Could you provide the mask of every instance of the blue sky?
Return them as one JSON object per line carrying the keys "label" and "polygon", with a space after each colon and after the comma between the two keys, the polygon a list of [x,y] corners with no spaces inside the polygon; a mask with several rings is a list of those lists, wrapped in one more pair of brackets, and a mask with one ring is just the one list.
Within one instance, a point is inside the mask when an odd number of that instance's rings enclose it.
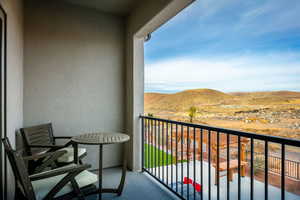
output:
{"label": "blue sky", "polygon": [[166,93],[198,88],[208,88],[220,90],[225,92],[242,91],[253,91],[286,90],[300,91],[300,0],[253,0],[249,1],[233,0],[196,0],[195,2],[153,33],[151,40],[145,43],[145,92],[162,92]]}

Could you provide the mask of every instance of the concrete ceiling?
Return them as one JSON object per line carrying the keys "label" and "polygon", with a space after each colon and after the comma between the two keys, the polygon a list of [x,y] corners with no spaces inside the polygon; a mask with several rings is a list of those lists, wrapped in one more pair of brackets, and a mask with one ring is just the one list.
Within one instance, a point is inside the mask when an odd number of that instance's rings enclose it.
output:
{"label": "concrete ceiling", "polygon": [[74,4],[86,7],[93,8],[108,13],[110,13],[118,15],[124,15],[122,16],[129,14],[131,10],[135,7],[135,4],[139,1],[137,0],[63,0],[65,1]]}

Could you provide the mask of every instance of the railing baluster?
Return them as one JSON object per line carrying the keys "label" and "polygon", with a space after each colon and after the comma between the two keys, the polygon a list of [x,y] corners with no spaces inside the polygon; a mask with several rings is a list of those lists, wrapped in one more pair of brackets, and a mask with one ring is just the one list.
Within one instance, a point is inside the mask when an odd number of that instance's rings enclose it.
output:
{"label": "railing baluster", "polygon": [[151,163],[150,164],[151,168],[151,172],[152,174],[154,169],[153,168],[154,164],[153,166],[153,150],[154,150],[153,146],[154,148],[153,143],[153,120],[151,120],[151,132],[150,130],[151,136],[150,134],[151,141],[150,139],[151,146],[150,151],[151,149],[150,154],[151,157],[150,158]]}
{"label": "railing baluster", "polygon": [[300,170],[299,163],[297,163],[297,179],[299,180],[300,179],[299,170]]}
{"label": "railing baluster", "polygon": [[167,170],[166,168],[167,173],[166,171],[167,175],[167,186],[169,183],[169,156],[168,152],[169,148],[169,139],[168,135],[169,133],[169,129],[168,127],[169,125],[167,121],[166,126],[166,158],[167,156],[166,161],[166,166]]}
{"label": "railing baluster", "polygon": [[227,134],[227,200],[231,199],[230,198],[230,179],[229,181],[230,177],[230,136],[231,135]]}
{"label": "railing baluster", "polygon": [[[191,128],[187,127],[187,141],[186,139],[187,145],[187,153],[186,151],[187,165],[186,163],[187,167],[187,177],[189,181],[190,177],[190,158],[189,160],[190,156],[190,129]],[[187,184],[187,199],[189,200],[190,198],[190,184]]]}
{"label": "railing baluster", "polygon": [[288,178],[290,175],[291,167],[291,163],[287,163],[287,168],[286,166],[287,169],[287,171],[286,174]]}
{"label": "railing baluster", "polygon": [[251,147],[250,162],[251,167],[250,170],[250,174],[251,177],[250,182],[251,180],[250,184],[250,200],[253,200],[254,198],[254,141],[252,137],[250,143]]}
{"label": "railing baluster", "polygon": [[145,135],[144,124],[144,119],[143,117],[141,122],[142,128],[141,126],[142,130],[142,145],[141,143],[142,147],[142,171],[144,171],[145,164],[145,160],[144,156],[145,152],[145,144],[144,137],[145,139],[144,133]]}
{"label": "railing baluster", "polygon": [[160,126],[161,122],[159,120],[158,123],[158,176],[161,181],[161,131]]}
{"label": "railing baluster", "polygon": [[208,183],[209,191],[208,196],[209,198],[207,199],[211,200],[211,132],[209,129],[208,134],[208,164],[209,162],[208,169]]}
{"label": "railing baluster", "polygon": [[155,139],[155,145],[154,143],[155,151],[154,159],[155,167],[155,176],[157,176],[157,154],[158,150],[157,145],[157,120],[155,120],[155,135],[154,133]]}
{"label": "railing baluster", "polygon": [[184,140],[183,133],[184,135],[183,130],[183,126],[181,126],[181,184],[182,182],[181,187],[181,196],[183,196],[183,186],[184,188],[183,181],[183,138]]}
{"label": "railing baluster", "polygon": [[[195,183],[196,180],[196,130],[194,126],[193,137],[193,162],[194,160],[193,165],[193,177]],[[194,200],[196,199],[196,190],[194,186]]]}
{"label": "railing baluster", "polygon": [[241,200],[241,138],[242,137],[238,136],[238,200]]}
{"label": "railing baluster", "polygon": [[295,175],[293,173],[293,172],[295,169],[295,164],[294,163],[290,163],[292,164],[291,167],[292,168],[291,172],[291,176]]}
{"label": "railing baluster", "polygon": [[178,126],[176,123],[176,192],[178,192]]}
{"label": "railing baluster", "polygon": [[165,156],[164,149],[164,132],[165,134],[164,127],[164,122],[162,122],[162,163],[161,161],[162,165],[162,179],[164,183],[165,179],[165,172],[164,174],[165,170],[165,163],[164,154]]}
{"label": "railing baluster", "polygon": [[281,163],[281,200],[285,200],[285,146],[283,143],[281,146],[281,158],[282,156]]}
{"label": "railing baluster", "polygon": [[173,152],[173,125],[171,122],[171,179],[172,189],[173,187],[173,182],[174,184],[173,177],[173,164],[174,162],[173,157],[174,159]]}
{"label": "railing baluster", "polygon": [[216,179],[217,183],[217,200],[221,199],[220,198],[220,179],[219,174],[220,176],[219,171],[219,164],[220,160],[219,156],[220,152],[219,141],[220,143],[219,139],[220,140],[219,136],[220,134],[221,133],[217,132],[217,181]]}
{"label": "railing baluster", "polygon": [[147,155],[148,153],[147,162],[147,167],[148,165],[147,169],[150,170],[150,121],[148,118],[147,123]]}
{"label": "railing baluster", "polygon": [[202,188],[201,191],[201,200],[203,200],[203,129],[200,129],[200,143],[201,145],[200,149],[201,147],[200,151],[200,155],[201,169],[201,181],[200,179]]}
{"label": "railing baluster", "polygon": [[[189,135],[189,127],[187,127],[187,150],[186,154],[187,160],[187,177],[189,181],[189,152],[190,148],[189,150],[190,145],[189,144],[190,140]],[[187,184],[187,200],[189,200],[189,185],[191,184]]]}
{"label": "railing baluster", "polygon": [[268,200],[268,141],[265,141],[265,200]]}

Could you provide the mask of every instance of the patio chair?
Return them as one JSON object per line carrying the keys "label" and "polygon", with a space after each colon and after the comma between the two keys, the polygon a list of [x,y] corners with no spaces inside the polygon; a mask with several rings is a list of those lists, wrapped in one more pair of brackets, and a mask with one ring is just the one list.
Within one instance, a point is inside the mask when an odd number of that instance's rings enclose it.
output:
{"label": "patio chair", "polygon": [[[4,138],[2,141],[16,180],[17,190],[15,199],[42,200],[48,200],[52,199],[57,200],[63,200],[72,199],[76,196],[78,199],[85,200],[85,195],[91,193],[96,190],[96,186],[94,185],[98,180],[97,175],[86,170],[91,166],[89,165],[79,165],[71,164],[67,166],[31,175],[28,174],[24,161],[24,157],[22,155],[20,151],[13,150],[8,139]],[[36,157],[41,157],[45,155],[45,154],[38,155],[27,157],[27,159],[36,159]]]}
{"label": "patio chair", "polygon": [[[42,153],[53,152],[59,150],[64,150],[67,152],[62,155],[55,160],[56,166],[64,166],[69,164],[74,161],[74,149],[71,142],[71,137],[63,136],[55,137],[53,133],[52,123],[44,124],[39,125],[20,129],[24,143],[25,154],[30,156],[37,155]],[[44,159],[35,159],[37,160],[32,160],[28,162],[29,174],[41,172],[40,166],[44,164]],[[79,163],[82,164],[82,158],[87,155],[85,148],[78,148],[78,153]],[[57,144],[57,140],[67,140],[67,142],[61,145]]]}

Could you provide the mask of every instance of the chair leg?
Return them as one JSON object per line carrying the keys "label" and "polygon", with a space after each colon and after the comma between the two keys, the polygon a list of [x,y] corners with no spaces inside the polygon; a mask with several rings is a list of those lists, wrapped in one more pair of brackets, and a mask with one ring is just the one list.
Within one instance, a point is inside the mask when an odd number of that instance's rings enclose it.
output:
{"label": "chair leg", "polygon": [[85,200],[85,196],[84,195],[81,191],[78,184],[75,180],[76,179],[72,179],[71,182],[73,188],[75,193],[76,193],[77,196],[79,200]]}
{"label": "chair leg", "polygon": [[16,184],[15,189],[15,197],[14,198],[15,200],[26,199],[26,198],[20,189],[17,185],[16,183],[15,186]]}

